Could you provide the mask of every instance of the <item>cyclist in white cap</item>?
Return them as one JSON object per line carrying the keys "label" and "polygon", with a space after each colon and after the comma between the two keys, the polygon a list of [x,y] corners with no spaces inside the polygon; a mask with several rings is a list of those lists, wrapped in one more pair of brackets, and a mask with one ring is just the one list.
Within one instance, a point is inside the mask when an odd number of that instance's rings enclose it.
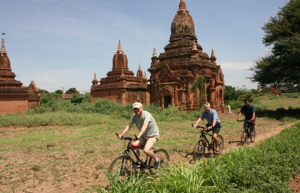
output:
{"label": "cyclist in white cap", "polygon": [[[157,157],[155,155],[151,149],[156,143],[159,139],[159,130],[155,121],[152,115],[148,112],[143,110],[143,105],[139,102],[137,102],[133,104],[133,108],[134,114],[130,122],[125,128],[122,133],[118,136],[121,139],[124,134],[129,131],[130,128],[135,124],[139,131],[138,136],[137,134],[138,139],[131,144],[134,146],[144,146],[144,153],[149,156],[156,161],[155,162],[154,168],[157,169],[160,167],[160,159]],[[140,164],[140,163],[137,162],[136,164],[139,168]]]}

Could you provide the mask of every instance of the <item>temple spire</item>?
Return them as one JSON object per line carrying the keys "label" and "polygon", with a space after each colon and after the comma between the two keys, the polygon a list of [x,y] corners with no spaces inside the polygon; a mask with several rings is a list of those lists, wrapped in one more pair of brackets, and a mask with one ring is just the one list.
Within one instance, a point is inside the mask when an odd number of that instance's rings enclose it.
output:
{"label": "temple spire", "polygon": [[185,0],[180,0],[179,9],[180,10],[186,10],[187,9],[186,5]]}
{"label": "temple spire", "polygon": [[211,59],[210,57],[211,62],[215,63],[216,65],[216,59],[215,54],[213,49],[212,48]]}
{"label": "temple spire", "polygon": [[137,70],[142,71],[140,64],[139,65],[139,69]]}
{"label": "temple spire", "polygon": [[146,72],[145,70],[144,74],[144,78],[147,79]]}
{"label": "temple spire", "polygon": [[153,56],[153,57],[157,57],[156,51],[154,47]]}
{"label": "temple spire", "polygon": [[212,50],[211,57],[215,57],[215,54],[213,48]]}
{"label": "temple spire", "polygon": [[94,73],[94,80],[98,81],[97,80],[96,73]]}
{"label": "temple spire", "polygon": [[120,40],[119,39],[118,51],[116,52],[121,53],[122,52],[122,48]]}
{"label": "temple spire", "polygon": [[0,53],[1,55],[5,53],[6,53],[5,47],[4,44],[4,38],[2,36],[2,41]]}
{"label": "temple spire", "polygon": [[192,50],[197,50],[196,41],[194,39],[193,44]]}

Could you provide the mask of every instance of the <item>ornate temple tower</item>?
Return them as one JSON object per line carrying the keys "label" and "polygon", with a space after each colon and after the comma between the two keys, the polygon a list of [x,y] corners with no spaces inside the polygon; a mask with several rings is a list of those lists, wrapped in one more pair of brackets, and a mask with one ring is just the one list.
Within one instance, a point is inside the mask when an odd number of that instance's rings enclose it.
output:
{"label": "ornate temple tower", "polygon": [[94,101],[98,98],[112,100],[117,102],[123,104],[133,103],[137,101],[145,104],[149,104],[150,100],[147,100],[147,95],[149,99],[149,93],[147,93],[148,81],[146,76],[143,76],[143,72],[140,65],[137,72],[137,77],[135,77],[133,72],[129,71],[128,64],[127,55],[123,52],[120,40],[119,41],[118,49],[113,58],[113,64],[112,71],[107,73],[107,77],[100,80],[100,84],[99,85],[95,73],[94,77],[93,84],[91,88],[91,102],[96,102]]}
{"label": "ornate temple tower", "polygon": [[16,113],[21,112],[19,113],[24,113],[28,108],[28,99],[29,95],[26,90],[22,90],[22,83],[19,81],[15,80],[16,75],[12,72],[10,61],[6,52],[4,44],[4,38],[2,38],[2,41],[0,53],[0,114]]}
{"label": "ornate temple tower", "polygon": [[[224,97],[224,76],[220,66],[216,64],[216,58],[213,50],[210,58],[203,50],[202,48],[197,42],[197,38],[195,34],[195,28],[193,20],[184,0],[180,0],[179,8],[175,16],[171,25],[171,34],[169,44],[165,46],[165,52],[160,54],[158,58],[154,48],[151,65],[148,70],[151,74],[150,81],[150,102],[160,102],[160,108],[162,109],[166,108],[170,104],[178,107],[183,107],[185,111],[189,111],[197,109],[199,106],[199,92],[201,92],[207,96],[201,102],[210,102],[212,108],[220,112],[225,112]],[[205,79],[205,88],[201,91],[196,89],[196,93],[190,93],[189,91],[193,83],[201,74]]]}

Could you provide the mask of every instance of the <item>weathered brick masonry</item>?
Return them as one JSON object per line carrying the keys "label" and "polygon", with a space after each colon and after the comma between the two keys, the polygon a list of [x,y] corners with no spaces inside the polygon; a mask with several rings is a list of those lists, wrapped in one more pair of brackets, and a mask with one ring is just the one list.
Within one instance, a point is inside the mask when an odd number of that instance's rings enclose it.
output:
{"label": "weathered brick masonry", "polygon": [[[171,25],[171,30],[170,43],[164,48],[165,52],[157,56],[155,49],[153,53],[151,66],[148,70],[152,75],[148,81],[146,75],[143,78],[143,72],[139,69],[137,73],[137,77],[134,77],[132,72],[128,70],[128,65],[127,58],[120,45],[118,50],[113,59],[113,67],[112,71],[107,73],[107,77],[102,79],[99,85],[95,74],[91,91],[91,101],[93,102],[98,98],[112,100],[122,104],[127,104],[139,101],[145,104],[149,104],[155,102],[159,102],[160,109],[164,109],[170,105],[174,105],[178,107],[183,107],[185,111],[191,111],[199,108],[199,103],[200,91],[206,96],[201,102],[210,102],[212,108],[221,113],[226,111],[224,103],[224,77],[220,65],[217,65],[215,55],[213,49],[210,57],[203,50],[201,46],[197,42],[197,38],[195,34],[195,28],[193,20],[187,8],[184,0],[180,0],[179,9],[176,14]],[[201,91],[196,89],[196,93],[190,93],[189,91],[193,83],[201,74],[205,79],[205,88]],[[150,81],[150,85],[146,82]]]}
{"label": "weathered brick masonry", "polygon": [[12,71],[10,61],[6,52],[4,44],[4,38],[2,38],[2,41],[0,53],[0,114],[16,113],[20,112],[21,113],[27,112],[25,111],[28,110],[28,107],[33,108],[40,106],[40,90],[36,88],[34,82],[32,81],[30,86],[25,91],[22,87],[22,82],[15,80],[16,75]]}

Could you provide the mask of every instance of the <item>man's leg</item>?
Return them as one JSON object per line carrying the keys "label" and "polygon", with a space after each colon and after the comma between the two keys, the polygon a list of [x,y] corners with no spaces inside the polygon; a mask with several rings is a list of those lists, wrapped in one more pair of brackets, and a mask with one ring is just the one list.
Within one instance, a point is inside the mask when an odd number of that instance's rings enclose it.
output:
{"label": "man's leg", "polygon": [[215,147],[217,148],[215,148],[217,152],[219,152],[218,141],[218,137],[217,139],[218,134],[214,133],[213,134],[213,140],[215,144]]}
{"label": "man's leg", "polygon": [[156,161],[154,162],[158,162],[158,158],[157,158],[152,150],[151,150],[154,146],[158,140],[156,137],[152,137],[150,138],[146,141],[146,143],[144,149],[144,153],[149,156],[153,159]]}
{"label": "man's leg", "polygon": [[[135,140],[132,144],[132,145],[137,146],[144,146],[145,142],[144,138],[142,137],[140,137],[139,140]],[[134,148],[136,151],[139,156],[140,154],[139,148]],[[138,157],[137,159],[137,163],[141,164],[139,161]]]}

